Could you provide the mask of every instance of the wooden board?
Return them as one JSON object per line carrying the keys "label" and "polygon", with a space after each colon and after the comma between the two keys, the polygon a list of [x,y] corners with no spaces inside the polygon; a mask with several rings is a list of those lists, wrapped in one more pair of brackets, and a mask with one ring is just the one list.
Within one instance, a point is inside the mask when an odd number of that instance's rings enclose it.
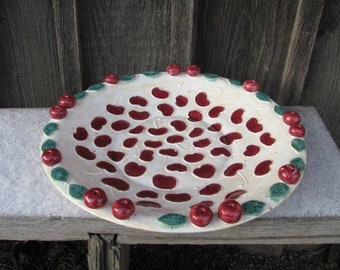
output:
{"label": "wooden board", "polygon": [[318,34],[313,52],[302,99],[302,104],[315,106],[334,138],[339,148],[340,146],[340,90],[340,19],[340,2],[336,0],[326,1],[326,2]]}

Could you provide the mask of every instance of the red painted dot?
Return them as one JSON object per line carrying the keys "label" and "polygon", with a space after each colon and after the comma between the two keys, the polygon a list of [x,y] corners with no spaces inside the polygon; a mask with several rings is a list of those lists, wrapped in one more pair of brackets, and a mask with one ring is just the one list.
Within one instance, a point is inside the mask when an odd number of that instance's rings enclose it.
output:
{"label": "red painted dot", "polygon": [[177,182],[176,178],[172,177],[173,176],[168,176],[160,174],[156,174],[158,175],[153,176],[152,181],[154,186],[155,186],[161,189],[172,189],[176,186],[176,182]]}
{"label": "red painted dot", "polygon": [[146,207],[156,208],[160,208],[162,207],[159,203],[151,201],[137,201],[136,204],[137,206]]}
{"label": "red painted dot", "polygon": [[75,147],[76,153],[81,157],[87,160],[94,160],[96,157],[96,155],[87,148],[83,146],[78,145],[78,146]]}
{"label": "red painted dot", "polygon": [[247,192],[244,190],[236,190],[234,191],[229,193],[225,196],[225,200],[234,200],[238,199],[241,195],[245,194]]}
{"label": "red painted dot", "polygon": [[144,145],[151,148],[157,148],[161,146],[162,146],[162,141],[154,141],[148,140],[144,142]]}
{"label": "red painted dot", "polygon": [[124,139],[123,146],[127,148],[131,148],[135,146],[138,141],[138,139],[136,138],[129,138],[125,140]]}
{"label": "red painted dot", "polygon": [[147,100],[144,98],[140,96],[134,96],[130,98],[129,101],[132,105],[138,105],[144,107],[147,105]]}
{"label": "red painted dot", "polygon": [[56,106],[51,107],[49,111],[50,117],[54,119],[62,119],[66,117],[67,115],[67,109],[65,107],[58,105],[54,105]]}
{"label": "red painted dot", "polygon": [[139,191],[136,195],[137,197],[142,198],[151,198],[155,199],[158,198],[158,194],[154,191],[148,190],[141,190],[143,191]]}
{"label": "red painted dot", "polygon": [[211,143],[209,139],[208,138],[204,138],[206,139],[203,139],[193,142],[193,144],[195,147],[202,148],[207,147]]}
{"label": "red painted dot", "polygon": [[173,135],[168,137],[166,138],[168,139],[166,139],[168,143],[179,143],[184,141],[184,137],[179,135]]}
{"label": "red painted dot", "polygon": [[153,160],[153,153],[154,155],[153,151],[149,150],[143,150],[140,155],[140,159],[144,161],[149,162]]}
{"label": "red painted dot", "polygon": [[168,164],[167,169],[170,171],[184,172],[187,171],[187,167],[185,165],[178,163],[174,163],[169,165]]}
{"label": "red painted dot", "polygon": [[58,103],[58,105],[66,108],[73,108],[75,106],[76,102],[76,100],[74,96],[72,95],[63,95],[63,96],[59,98]]}
{"label": "red painted dot", "polygon": [[110,113],[116,115],[120,115],[124,113],[125,108],[122,106],[118,106],[109,104],[106,106],[106,110]]}
{"label": "red painted dot", "polygon": [[78,140],[79,141],[83,141],[87,139],[88,135],[88,133],[85,128],[81,127],[78,127],[76,130],[75,134],[74,132],[73,135],[74,139]]}
{"label": "red painted dot", "polygon": [[125,154],[125,153],[117,151],[108,151],[107,154],[108,157],[112,160],[116,162],[118,162],[122,160],[124,158]]}
{"label": "red painted dot", "polygon": [[222,127],[220,123],[217,123],[210,125],[208,128],[209,131],[218,132],[220,131]]}
{"label": "red painted dot", "polygon": [[181,95],[180,95],[176,97],[176,101],[175,104],[179,107],[183,107],[187,105],[188,101],[188,100],[185,96]]}
{"label": "red painted dot", "polygon": [[135,162],[130,162],[126,164],[124,168],[125,171],[129,176],[136,177],[140,176],[144,174],[146,170],[146,167],[142,165],[139,165]]}
{"label": "red painted dot", "polygon": [[175,120],[171,122],[170,125],[174,127],[177,131],[183,131],[185,130],[187,126],[185,122],[179,120]]}
{"label": "red painted dot", "polygon": [[125,191],[129,189],[129,184],[125,181],[121,179],[117,178],[107,177],[109,178],[104,178],[100,181],[104,184],[113,187],[118,190],[121,191]]}
{"label": "red painted dot", "polygon": [[113,165],[108,162],[104,161],[101,161],[96,164],[96,165],[98,168],[106,170],[108,172],[112,173],[116,172],[116,168],[113,166],[115,165]]}
{"label": "red painted dot", "polygon": [[99,130],[107,123],[107,120],[103,117],[95,117],[91,122],[91,124],[90,124],[92,128],[98,131]]}
{"label": "red painted dot", "polygon": [[203,154],[199,153],[196,153],[192,154],[188,154],[184,156],[184,160],[190,163],[193,163],[198,162],[202,160],[203,160],[204,156]]}
{"label": "red painted dot", "polygon": [[201,165],[200,167],[193,170],[193,174],[201,178],[212,178],[215,173],[215,167],[213,165],[209,164],[203,164],[205,165]]}
{"label": "red painted dot", "polygon": [[192,77],[194,77],[198,76],[201,72],[200,66],[199,68],[197,65],[190,65],[186,70],[186,74]]}
{"label": "red painted dot", "polygon": [[170,64],[169,66],[168,64],[167,70],[168,74],[172,76],[176,76],[180,74],[181,72],[181,67],[179,65],[175,64]]}
{"label": "red painted dot", "polygon": [[200,136],[204,131],[203,129],[197,127],[195,128],[189,133],[189,137],[192,138]]}
{"label": "red painted dot", "polygon": [[241,163],[235,163],[228,166],[228,168],[224,171],[224,175],[230,177],[235,175],[239,170],[243,169],[243,164]]}
{"label": "red painted dot", "polygon": [[141,125],[140,125],[138,126],[137,126],[129,131],[129,133],[134,134],[139,134],[145,131],[145,127]]}
{"label": "red painted dot", "polygon": [[255,92],[259,90],[260,89],[260,85],[257,81],[253,80],[246,80],[243,85],[243,87],[246,91],[251,92]]}
{"label": "red painted dot", "polygon": [[201,121],[203,117],[201,113],[202,112],[200,112],[196,110],[193,110],[189,112],[188,115],[188,120],[194,122]]}
{"label": "red painted dot", "polygon": [[137,120],[144,120],[148,118],[150,114],[148,113],[150,112],[145,111],[141,111],[141,112],[133,110],[131,111],[129,111],[129,115],[132,119]]}
{"label": "red painted dot", "polygon": [[242,116],[244,112],[244,110],[242,109],[239,109],[235,110],[232,114],[230,119],[232,123],[236,124],[240,124],[242,121]]}
{"label": "red painted dot", "polygon": [[249,145],[245,148],[247,149],[243,152],[243,155],[248,156],[254,156],[260,151],[260,147],[259,147],[255,145]]}
{"label": "red painted dot", "polygon": [[178,151],[174,149],[168,148],[170,149],[163,149],[159,150],[159,152],[162,156],[163,155],[174,157],[178,155]]}
{"label": "red painted dot", "polygon": [[270,146],[276,141],[275,138],[271,137],[271,134],[269,133],[265,133],[260,136],[260,141],[264,144],[268,146]]}
{"label": "red painted dot", "polygon": [[168,97],[169,95],[169,93],[165,90],[163,90],[157,87],[156,87],[152,89],[152,92],[151,92],[153,96],[160,99],[164,99]]}
{"label": "red painted dot", "polygon": [[255,175],[260,176],[267,174],[270,170],[270,166],[272,163],[272,161],[270,160],[266,160],[262,162],[257,165],[254,171]]}
{"label": "red painted dot", "polygon": [[47,148],[49,149],[44,150],[43,154],[42,152],[41,160],[45,165],[50,167],[55,165],[62,161],[62,156],[59,150],[55,148]]}
{"label": "red painted dot", "polygon": [[213,184],[210,184],[205,187],[199,191],[199,194],[204,195],[210,195],[208,196],[216,194],[222,189],[221,185],[216,183],[211,183]]}
{"label": "red painted dot", "polygon": [[198,106],[200,106],[204,107],[209,105],[210,103],[207,97],[207,94],[203,92],[202,92],[198,94],[197,94],[195,98],[195,101]]}
{"label": "red painted dot", "polygon": [[110,143],[111,145],[112,140],[110,136],[106,135],[100,135],[96,137],[94,141],[94,144],[98,147],[102,148],[108,146]]}
{"label": "red painted dot", "polygon": [[260,124],[256,118],[252,118],[247,121],[246,126],[248,130],[255,133],[259,132],[263,130],[263,126]]}
{"label": "red painted dot", "polygon": [[208,112],[209,117],[214,118],[220,117],[219,116],[222,111],[224,111],[225,108],[222,106],[216,106],[214,107],[211,109],[210,108],[209,114]]}
{"label": "red painted dot", "polygon": [[125,130],[130,127],[130,123],[124,120],[118,120],[116,121],[111,124],[111,128],[116,131],[120,131]]}
{"label": "red painted dot", "polygon": [[163,115],[164,116],[171,116],[173,114],[174,110],[172,106],[168,104],[164,103],[163,104],[159,104],[157,107],[157,108]]}
{"label": "red painted dot", "polygon": [[164,127],[161,128],[150,128],[149,127],[148,132],[151,134],[156,136],[163,135],[167,133],[168,129]]}
{"label": "red painted dot", "polygon": [[228,145],[232,144],[234,141],[242,138],[242,135],[240,133],[236,132],[233,132],[229,133],[220,137],[220,142],[225,144]]}
{"label": "red painted dot", "polygon": [[115,74],[108,74],[107,76],[106,74],[104,81],[109,84],[117,84],[117,83],[119,80],[118,76]]}
{"label": "red painted dot", "polygon": [[167,194],[165,195],[165,199],[172,202],[185,202],[190,200],[191,198],[191,196],[187,193],[180,193],[176,194]]}
{"label": "red painted dot", "polygon": [[227,157],[229,157],[231,154],[228,149],[227,149],[223,147],[215,147],[217,148],[213,148],[210,152],[213,156],[218,156],[223,155]]}

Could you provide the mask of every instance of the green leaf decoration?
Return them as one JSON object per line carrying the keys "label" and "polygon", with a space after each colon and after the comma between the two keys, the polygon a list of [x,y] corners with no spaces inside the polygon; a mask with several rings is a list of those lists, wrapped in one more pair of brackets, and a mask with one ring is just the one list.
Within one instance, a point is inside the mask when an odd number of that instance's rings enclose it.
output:
{"label": "green leaf decoration", "polygon": [[79,92],[74,95],[74,96],[76,99],[77,100],[83,99],[87,94],[87,92],[83,91],[84,92]]}
{"label": "green leaf decoration", "polygon": [[306,145],[305,147],[305,141],[302,139],[296,138],[292,140],[291,144],[293,148],[299,152],[305,149]]}
{"label": "green leaf decoration", "polygon": [[301,158],[297,157],[299,158],[295,158],[290,161],[290,165],[291,164],[295,166],[301,171],[303,171],[305,168],[305,164],[304,162]]}
{"label": "green leaf decoration", "polygon": [[143,73],[143,75],[154,78],[159,76],[160,74],[160,72],[158,71],[147,71]]}
{"label": "green leaf decoration", "polygon": [[158,218],[157,221],[160,225],[166,228],[172,229],[180,227],[186,223],[186,218],[184,215],[176,214],[169,213]]}
{"label": "green leaf decoration", "polygon": [[264,92],[258,91],[259,92],[255,92],[257,93],[255,94],[258,99],[264,101],[268,102],[269,100],[270,102],[270,97],[266,94]]}
{"label": "green leaf decoration", "polygon": [[69,175],[67,170],[61,167],[56,167],[51,170],[51,175],[52,179],[58,181],[65,182],[69,179],[68,178]]}
{"label": "green leaf decoration", "polygon": [[204,73],[203,76],[207,78],[209,80],[214,81],[218,79],[220,77],[218,75],[211,73]]}
{"label": "green leaf decoration", "polygon": [[83,196],[86,191],[87,191],[86,187],[85,187],[81,185],[76,184],[72,184],[70,185],[69,186],[69,192],[70,196],[76,199],[80,199],[79,200],[83,199]]}
{"label": "green leaf decoration", "polygon": [[277,114],[282,115],[288,110],[284,109],[286,108],[276,105],[274,106],[274,110]]}
{"label": "green leaf decoration", "polygon": [[261,201],[253,200],[249,200],[251,201],[248,201],[243,204],[242,205],[243,214],[248,215],[258,216],[259,215],[263,212],[265,205],[265,203]]}
{"label": "green leaf decoration", "polygon": [[56,123],[49,123],[44,127],[43,132],[48,136],[52,135],[58,128],[58,124]]}
{"label": "green leaf decoration", "polygon": [[135,79],[136,75],[123,75],[125,76],[121,76],[119,79],[122,81],[131,81]]}
{"label": "green leaf decoration", "polygon": [[241,81],[233,79],[229,79],[229,82],[234,85],[238,86],[242,86],[243,84]]}
{"label": "green leaf decoration", "polygon": [[289,192],[289,186],[284,183],[279,182],[272,185],[269,190],[269,194],[270,198],[274,201],[278,201],[287,196]]}
{"label": "green leaf decoration", "polygon": [[57,145],[55,141],[50,139],[46,140],[41,146],[41,150],[44,151],[49,148],[56,148],[56,144]]}
{"label": "green leaf decoration", "polygon": [[104,88],[105,85],[102,83],[98,83],[100,84],[96,84],[89,87],[88,90],[92,90],[96,91],[101,89]]}

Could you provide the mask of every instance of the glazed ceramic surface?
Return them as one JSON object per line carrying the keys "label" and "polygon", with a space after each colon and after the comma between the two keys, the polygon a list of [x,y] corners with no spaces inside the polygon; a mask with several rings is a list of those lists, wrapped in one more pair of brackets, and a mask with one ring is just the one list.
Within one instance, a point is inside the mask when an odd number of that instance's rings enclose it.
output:
{"label": "glazed ceramic surface", "polygon": [[[255,218],[272,209],[290,195],[299,183],[305,167],[306,157],[303,126],[299,124],[299,115],[294,112],[287,112],[259,90],[255,81],[247,81],[243,84],[238,81],[226,79],[213,74],[202,74],[153,72],[119,77],[107,77],[106,82],[97,84],[74,96],[63,96],[58,105],[50,108],[51,119],[44,129],[41,146],[41,155],[45,171],[58,190],[74,203],[99,217],[122,225],[145,230],[168,232],[201,232],[221,229],[237,225]],[[238,217],[231,220],[236,210]],[[202,207],[193,211],[198,204]],[[229,206],[222,205],[227,201]]]}

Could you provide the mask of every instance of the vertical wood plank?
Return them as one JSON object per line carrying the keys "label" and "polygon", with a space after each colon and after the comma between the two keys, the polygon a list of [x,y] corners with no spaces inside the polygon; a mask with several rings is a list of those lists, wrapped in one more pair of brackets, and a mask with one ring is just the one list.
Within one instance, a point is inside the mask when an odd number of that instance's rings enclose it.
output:
{"label": "vertical wood plank", "polygon": [[298,1],[293,0],[283,1],[250,1],[246,0],[230,1],[201,1],[199,5],[196,62],[206,71],[220,74],[227,77],[242,80],[250,78],[258,80],[262,86],[262,90],[269,94],[273,99],[282,104],[289,104],[298,100],[302,85],[299,80],[303,82],[313,43],[313,38],[316,32],[322,6],[323,0],[310,2],[302,0]]}
{"label": "vertical wood plank", "polygon": [[50,106],[53,100],[55,101],[60,94],[60,80],[54,35],[53,16],[53,9],[50,1],[39,1],[31,0],[25,1],[13,0],[13,1],[0,1],[0,16],[1,20],[0,35],[0,57],[1,61],[0,70],[0,107],[31,107]]}
{"label": "vertical wood plank", "polygon": [[62,90],[68,93],[73,93],[82,90],[82,83],[81,64],[78,32],[77,11],[76,0],[70,0],[66,1],[58,0],[53,0],[53,16],[57,48],[60,77],[60,81]]}
{"label": "vertical wood plank", "polygon": [[301,104],[304,105],[311,105],[316,107],[327,127],[330,131],[338,146],[340,147],[340,75],[340,2],[336,0],[328,0],[325,5],[322,16],[319,29],[311,59],[303,94]]}
{"label": "vertical wood plank", "polygon": [[116,0],[94,1],[84,0],[79,2],[79,22],[84,82],[85,87],[102,80],[105,75],[112,72],[122,75],[142,72],[148,70],[164,70],[171,61],[186,65],[191,62],[194,27],[194,0],[188,1],[145,1],[120,1]]}

